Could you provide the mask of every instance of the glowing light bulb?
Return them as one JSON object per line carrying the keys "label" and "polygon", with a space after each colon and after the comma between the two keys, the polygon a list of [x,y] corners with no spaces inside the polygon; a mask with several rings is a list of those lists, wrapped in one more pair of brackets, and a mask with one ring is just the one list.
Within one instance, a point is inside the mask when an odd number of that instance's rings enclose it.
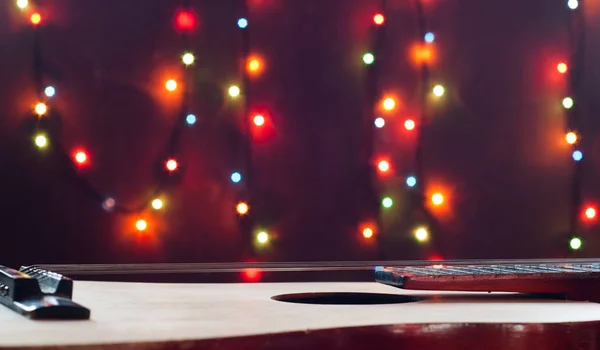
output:
{"label": "glowing light bulb", "polygon": [[47,86],[44,90],[44,94],[48,97],[50,98],[54,96],[55,96],[56,90],[55,88],[51,86]]}
{"label": "glowing light bulb", "polygon": [[113,210],[116,204],[115,200],[114,199],[109,197],[104,200],[101,205],[104,210],[109,211]]}
{"label": "glowing light bulb", "polygon": [[245,18],[240,18],[239,20],[238,18],[237,24],[240,29],[245,29],[248,25],[248,20]]}
{"label": "glowing light bulb", "polygon": [[77,151],[73,156],[76,163],[77,163],[80,165],[82,165],[86,163],[88,159],[86,152],[82,151]]}
{"label": "glowing light bulb", "polygon": [[388,208],[388,209],[392,207],[393,205],[393,199],[389,197],[386,197],[382,199],[382,205],[384,208]]}
{"label": "glowing light bulb", "polygon": [[577,9],[579,5],[579,1],[577,0],[568,0],[567,3],[568,8],[572,10],[573,10]]}
{"label": "glowing light bulb", "polygon": [[35,136],[34,141],[35,145],[39,148],[43,148],[47,147],[48,143],[48,140],[46,136],[41,134],[39,134]]}
{"label": "glowing light bulb", "polygon": [[177,160],[173,159],[168,159],[165,164],[165,168],[170,172],[174,172],[178,168],[178,164]]}
{"label": "glowing light bulb", "polygon": [[269,240],[269,236],[267,232],[263,231],[262,231],[257,234],[256,238],[258,242],[258,243],[262,244],[266,244]]}
{"label": "glowing light bulb", "polygon": [[153,200],[152,199],[151,205],[153,209],[158,210],[162,209],[164,204],[162,200],[158,198],[157,198]]}
{"label": "glowing light bulb", "polygon": [[139,220],[137,220],[135,224],[136,229],[141,232],[146,230],[148,226],[147,222],[145,220],[141,219]]}
{"label": "glowing light bulb", "polygon": [[29,1],[27,0],[17,0],[16,4],[18,8],[22,10],[27,8],[29,4]]}
{"label": "glowing light bulb", "polygon": [[583,241],[579,238],[575,237],[571,239],[569,243],[571,249],[574,250],[579,250],[582,246]]}
{"label": "glowing light bulb", "polygon": [[573,107],[574,103],[573,99],[570,97],[565,97],[562,102],[562,104],[565,109],[569,109]]}
{"label": "glowing light bulb", "polygon": [[368,239],[372,238],[374,234],[374,230],[372,228],[368,228],[368,227],[363,229],[362,234],[364,238]]}
{"label": "glowing light bulb", "polygon": [[593,207],[587,207],[585,210],[585,217],[590,220],[596,218],[597,212],[595,208]]}
{"label": "glowing light bulb", "polygon": [[426,227],[418,227],[414,232],[415,237],[419,242],[423,242],[427,241],[429,237],[429,233]]}
{"label": "glowing light bulb", "polygon": [[385,98],[382,104],[383,108],[387,111],[393,111],[396,106],[396,102],[393,98],[389,97],[387,98]]}
{"label": "glowing light bulb", "polygon": [[383,128],[385,125],[385,120],[381,117],[379,117],[375,119],[374,122],[375,127],[379,128]]}
{"label": "glowing light bulb", "polygon": [[188,114],[186,117],[186,122],[190,125],[192,125],[196,123],[197,119],[195,115],[193,114]]}
{"label": "glowing light bulb", "polygon": [[48,109],[46,104],[44,103],[37,103],[34,109],[36,114],[41,117],[42,116],[46,114]]}
{"label": "glowing light bulb", "polygon": [[373,16],[373,22],[377,25],[383,25],[385,21],[385,18],[383,14],[379,13]]}
{"label": "glowing light bulb", "polygon": [[432,43],[435,39],[435,35],[433,33],[429,32],[427,33],[426,33],[424,37],[424,41],[428,43]]}
{"label": "glowing light bulb", "polygon": [[566,64],[562,62],[557,65],[557,71],[562,74],[565,74],[567,72],[568,68],[567,64]]}
{"label": "glowing light bulb", "polygon": [[438,206],[442,204],[443,204],[444,200],[444,196],[440,193],[436,193],[432,195],[431,200],[434,205]]}
{"label": "glowing light bulb", "polygon": [[415,129],[416,125],[414,120],[410,119],[409,119],[405,121],[404,126],[406,130],[411,131]]}
{"label": "glowing light bulb", "polygon": [[255,117],[254,115],[253,122],[254,124],[259,127],[264,125],[265,124],[265,120],[264,116],[260,115],[256,115]]}
{"label": "glowing light bulb", "polygon": [[242,180],[242,176],[239,172],[235,172],[231,174],[230,178],[233,183],[238,183]]}
{"label": "glowing light bulb", "polygon": [[363,62],[368,65],[374,63],[375,58],[373,54],[371,53],[365,53],[363,56]]}
{"label": "glowing light bulb", "polygon": [[178,85],[176,81],[172,79],[170,79],[165,83],[165,87],[168,91],[172,92],[176,90]]}
{"label": "glowing light bulb", "polygon": [[443,96],[445,92],[445,88],[441,85],[436,85],[435,87],[434,85],[433,92],[434,96],[438,97],[442,97]]}
{"label": "glowing light bulb", "polygon": [[37,25],[40,24],[42,19],[40,14],[39,13],[35,13],[30,16],[30,21],[33,25]]}
{"label": "glowing light bulb", "polygon": [[388,161],[383,160],[378,163],[378,167],[379,171],[384,172],[385,172],[389,171],[390,167],[390,165]]}
{"label": "glowing light bulb", "polygon": [[574,144],[578,141],[578,137],[576,133],[572,132],[570,132],[565,135],[565,138],[568,144]]}
{"label": "glowing light bulb", "polygon": [[406,180],[406,183],[408,187],[412,187],[416,186],[417,181],[416,177],[412,176],[408,176]]}
{"label": "glowing light bulb", "polygon": [[240,88],[238,86],[234,85],[230,87],[229,86],[228,92],[229,96],[234,98],[239,96],[241,92]]}
{"label": "glowing light bulb", "polygon": [[195,60],[195,56],[191,53],[187,52],[189,53],[185,53],[182,57],[182,62],[186,65],[191,65],[193,64]]}
{"label": "glowing light bulb", "polygon": [[249,212],[249,208],[248,204],[244,202],[241,202],[237,204],[236,209],[237,213],[241,215],[244,215],[248,213]]}

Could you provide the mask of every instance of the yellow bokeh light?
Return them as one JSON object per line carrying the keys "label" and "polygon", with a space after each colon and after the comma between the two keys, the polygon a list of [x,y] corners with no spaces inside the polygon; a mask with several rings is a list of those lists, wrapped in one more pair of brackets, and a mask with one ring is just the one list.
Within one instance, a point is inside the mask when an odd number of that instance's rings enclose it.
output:
{"label": "yellow bokeh light", "polygon": [[572,132],[570,132],[566,134],[565,138],[568,144],[574,144],[578,141],[578,137],[576,133]]}
{"label": "yellow bokeh light", "polygon": [[151,203],[153,209],[158,210],[162,209],[164,204],[162,200],[157,198],[158,199],[154,199]]}
{"label": "yellow bokeh light", "polygon": [[228,92],[229,96],[234,98],[239,96],[241,92],[240,88],[238,86],[234,85],[230,87],[229,86]]}
{"label": "yellow bokeh light", "polygon": [[269,240],[269,236],[267,232],[263,231],[262,231],[257,234],[256,238],[258,242],[258,243],[262,244],[266,244]]}
{"label": "yellow bokeh light", "polygon": [[177,85],[178,85],[176,81],[172,79],[169,79],[165,84],[165,88],[169,91],[175,91],[177,89]]}
{"label": "yellow bokeh light", "polygon": [[435,87],[434,85],[433,92],[434,96],[438,97],[442,97],[443,96],[445,92],[445,88],[441,85],[436,85]]}
{"label": "yellow bokeh light", "polygon": [[36,135],[35,139],[34,137],[34,142],[37,147],[41,148],[45,148],[48,144],[48,140],[46,136],[44,135]]}
{"label": "yellow bokeh light", "polygon": [[415,237],[419,242],[423,242],[427,241],[429,237],[429,233],[426,227],[418,227],[414,232]]}
{"label": "yellow bokeh light", "polygon": [[186,65],[190,65],[194,63],[195,59],[194,55],[191,53],[185,53],[182,57],[182,62]]}
{"label": "yellow bokeh light", "polygon": [[46,114],[48,109],[46,104],[44,103],[38,103],[34,108],[35,112],[38,116],[42,116]]}
{"label": "yellow bokeh light", "polygon": [[364,228],[362,232],[363,237],[364,237],[368,239],[373,237],[374,233],[373,229],[368,227],[366,228]]}
{"label": "yellow bokeh light", "polygon": [[27,8],[29,4],[28,0],[17,0],[16,4],[18,8],[23,10],[23,9]]}

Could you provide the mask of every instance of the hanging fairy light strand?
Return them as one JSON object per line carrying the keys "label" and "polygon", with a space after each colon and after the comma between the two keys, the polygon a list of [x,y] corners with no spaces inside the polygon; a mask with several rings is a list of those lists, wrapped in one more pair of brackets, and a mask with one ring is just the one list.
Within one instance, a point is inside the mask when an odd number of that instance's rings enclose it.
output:
{"label": "hanging fairy light strand", "polygon": [[[76,149],[72,151],[68,151],[61,142],[60,135],[53,130],[59,114],[52,102],[52,98],[58,93],[55,86],[47,84],[45,72],[41,41],[45,20],[43,8],[38,5],[36,1],[17,0],[16,4],[29,19],[33,32],[33,67],[34,83],[37,93],[38,101],[33,107],[36,123],[33,139],[35,146],[42,150],[49,150],[57,154],[58,165],[66,167],[69,178],[82,187],[84,192],[100,203],[101,207],[107,211],[125,213],[138,213],[150,207],[155,210],[163,208],[163,200],[158,197],[163,193],[165,186],[181,175],[181,165],[176,156],[178,149],[183,123],[192,124],[192,116],[189,106],[189,86],[191,86],[191,67],[194,63],[195,58],[193,53],[189,50],[187,36],[196,28],[196,18],[187,0],[176,13],[175,20],[175,27],[182,34],[183,50],[181,60],[186,69],[182,88],[175,79],[170,79],[165,82],[165,88],[169,93],[181,88],[183,96],[180,112],[165,149],[157,163],[160,168],[157,184],[151,192],[151,196],[140,205],[133,207],[124,206],[115,199],[100,192],[91,184],[81,171],[90,160],[91,156],[85,149]],[[137,231],[144,231],[147,227],[147,221],[140,219],[135,224]]]}
{"label": "hanging fairy light strand", "polygon": [[584,224],[589,224],[596,221],[596,207],[592,204],[584,203],[582,189],[582,178],[585,159],[581,143],[582,136],[581,115],[582,96],[580,89],[582,85],[585,50],[585,33],[584,0],[566,0],[566,11],[569,11],[569,25],[571,49],[571,54],[568,62],[559,62],[556,67],[558,73],[564,76],[567,87],[567,94],[561,102],[565,112],[565,140],[571,149],[571,156],[573,164],[573,171],[571,189],[571,205],[569,235],[569,247],[573,250],[582,249],[583,241],[579,236]]}

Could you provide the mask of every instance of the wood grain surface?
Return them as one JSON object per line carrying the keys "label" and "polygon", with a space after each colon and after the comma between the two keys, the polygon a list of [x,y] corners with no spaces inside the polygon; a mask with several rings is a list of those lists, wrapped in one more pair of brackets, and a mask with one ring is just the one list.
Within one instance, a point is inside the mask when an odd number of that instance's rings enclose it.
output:
{"label": "wood grain surface", "polygon": [[[438,325],[438,327],[469,324],[518,325],[525,327],[529,324],[545,325],[560,323],[600,321],[600,304],[585,302],[574,302],[506,293],[466,293],[407,291],[376,283],[269,283],[247,284],[168,284],[77,281],[75,285],[74,300],[93,310],[90,321],[31,321],[5,308],[0,308],[0,348],[14,348],[48,346],[59,348],[70,346],[83,346],[89,348],[115,348],[115,344],[144,348],[194,348],[190,342],[296,332],[303,334],[325,330],[359,327],[405,325]],[[343,304],[331,305],[292,303],[273,300],[272,296],[297,293],[321,293],[335,299],[334,293],[379,293],[374,296],[363,294],[363,304]],[[397,296],[419,296],[420,301],[386,304],[367,304],[380,298],[382,294]],[[213,343],[209,348],[225,349]]]}

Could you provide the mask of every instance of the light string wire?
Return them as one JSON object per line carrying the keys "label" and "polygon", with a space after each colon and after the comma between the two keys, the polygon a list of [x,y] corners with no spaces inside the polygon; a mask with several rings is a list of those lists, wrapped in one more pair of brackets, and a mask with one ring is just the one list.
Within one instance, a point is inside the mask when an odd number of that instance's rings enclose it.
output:
{"label": "light string wire", "polygon": [[[573,152],[581,151],[581,138],[583,137],[581,127],[581,111],[584,104],[582,87],[585,53],[585,27],[584,4],[584,0],[579,0],[574,2],[577,6],[569,12],[568,20],[571,48],[571,56],[569,61],[567,73],[568,85],[568,96],[572,98],[574,102],[572,108],[567,109],[565,114],[566,118],[565,123],[568,132],[575,132],[578,138],[577,142],[573,143]],[[569,234],[569,238],[576,237],[581,229],[582,207],[583,206],[582,179],[584,174],[585,160],[585,156],[579,161],[575,160],[573,163],[573,170],[571,182],[571,200]]]}
{"label": "light string wire", "polygon": [[[144,200],[140,205],[132,207],[123,206],[110,197],[106,196],[98,191],[76,168],[71,157],[60,141],[60,136],[57,132],[54,139],[49,142],[52,150],[57,152],[59,165],[65,167],[66,174],[70,180],[76,180],[83,190],[95,200],[101,203],[105,210],[118,213],[138,213],[148,208],[153,199],[162,193],[173,178],[179,176],[182,168],[179,164],[177,172],[169,173],[163,170],[148,199]],[[193,79],[190,67],[186,66],[185,71],[182,104],[180,108],[179,115],[171,132],[159,163],[159,166],[170,157],[174,158],[179,149],[179,143],[181,136],[183,123],[189,110],[189,87]],[[33,62],[34,82],[39,101],[43,101],[47,105],[51,105],[50,100],[44,93],[45,87],[44,61],[42,51],[42,31],[43,23],[33,24]],[[59,116],[55,113],[53,108],[49,108],[49,115],[37,117],[36,132],[47,133],[52,128],[52,124]],[[184,50],[188,50],[189,40],[185,30],[182,36]],[[184,10],[189,10],[191,6],[189,0],[184,0],[182,6]],[[40,7],[41,0],[32,3],[36,8]]]}
{"label": "light string wire", "polygon": [[[251,34],[250,30],[251,26],[247,25],[241,29],[241,53],[240,70],[242,75],[241,90],[244,98],[243,99],[242,113],[240,126],[242,130],[241,134],[243,138],[244,149],[242,158],[244,173],[245,193],[241,194],[243,200],[247,203],[250,208],[249,212],[244,215],[239,215],[239,220],[242,237],[241,246],[242,256],[253,258],[256,253],[253,242],[254,221],[256,208],[253,196],[255,188],[255,182],[253,160],[253,155],[252,130],[250,118],[252,98],[252,87],[250,73],[247,68],[251,53]],[[239,11],[242,19],[249,20],[249,8],[247,0],[238,0]]]}
{"label": "light string wire", "polygon": [[[366,113],[368,122],[365,128],[368,134],[366,143],[367,155],[366,159],[368,159],[371,165],[369,167],[371,176],[377,177],[376,165],[372,164],[374,159],[375,149],[375,131],[373,128],[373,121],[372,117],[377,105],[381,90],[379,84],[380,73],[384,61],[382,60],[387,26],[384,18],[384,22],[378,25],[372,26],[371,39],[371,46],[370,50],[375,58],[372,64],[366,66],[367,73],[366,80],[366,101],[365,105],[367,109]],[[381,197],[381,188],[375,188],[376,199],[373,204],[376,216],[377,227],[382,228],[381,210],[381,206],[379,198]],[[381,236],[381,233],[377,232],[374,236],[375,244],[377,248],[377,254],[380,259],[385,259],[385,251],[383,248],[384,241]],[[385,16],[387,7],[387,0],[380,0],[380,8],[378,13]]]}

